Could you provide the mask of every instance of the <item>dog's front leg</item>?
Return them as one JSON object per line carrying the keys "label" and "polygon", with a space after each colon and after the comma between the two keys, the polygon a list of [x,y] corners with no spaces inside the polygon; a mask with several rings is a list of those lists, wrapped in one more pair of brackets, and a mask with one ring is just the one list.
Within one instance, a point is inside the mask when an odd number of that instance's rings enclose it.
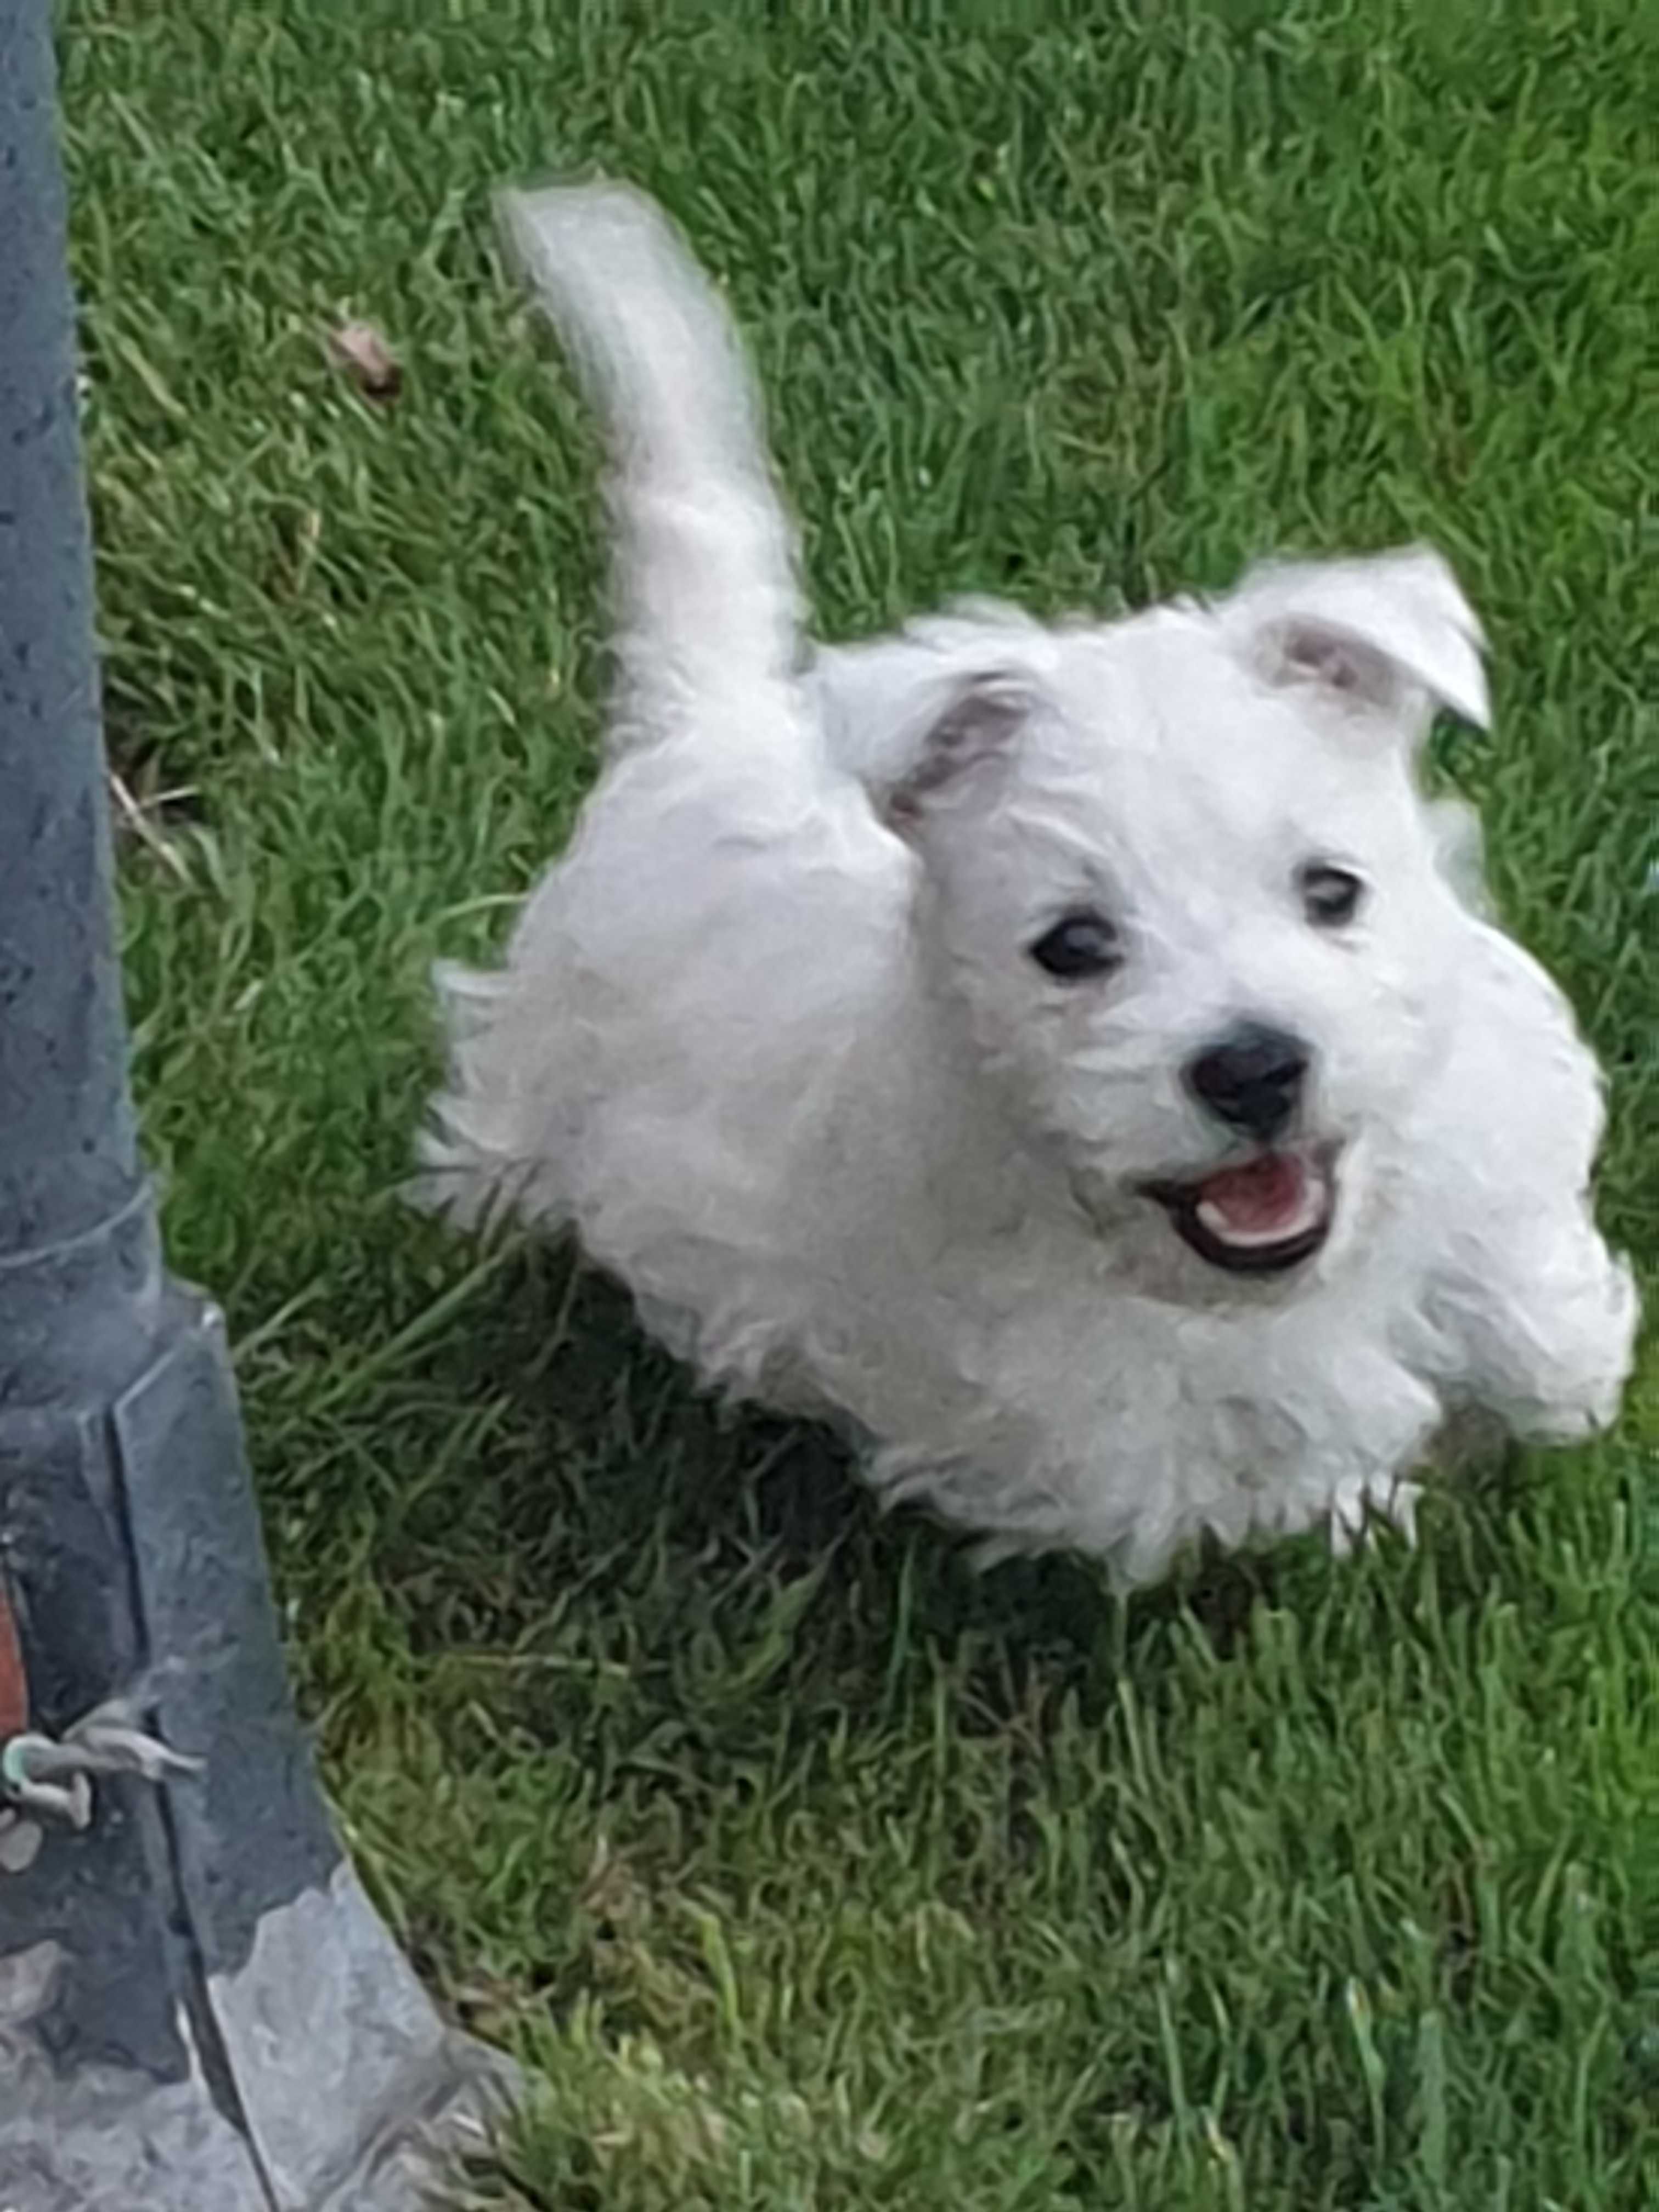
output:
{"label": "dog's front leg", "polygon": [[1584,1208],[1568,1216],[1558,1212],[1485,1240],[1432,1301],[1433,1318],[1456,1344],[1465,1391],[1522,1441],[1573,1443],[1608,1426],[1615,1417],[1631,1366],[1640,1309],[1630,1267],[1607,1247]]}

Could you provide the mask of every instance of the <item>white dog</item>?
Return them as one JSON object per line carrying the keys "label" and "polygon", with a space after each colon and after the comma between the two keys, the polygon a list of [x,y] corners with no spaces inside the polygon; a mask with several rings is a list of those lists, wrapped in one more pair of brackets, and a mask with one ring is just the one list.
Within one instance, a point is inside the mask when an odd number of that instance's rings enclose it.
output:
{"label": "white dog", "polygon": [[635,1294],[645,1322],[713,1382],[779,1407],[836,1413],[865,1442],[872,1481],[986,1533],[993,1550],[1073,1545],[1141,1581],[1202,1529],[1230,1542],[1327,1521],[1344,1535],[1373,1507],[1409,1524],[1410,1472],[1454,1412],[1483,1407],[1528,1438],[1578,1439],[1613,1416],[1632,1352],[1636,1296],[1594,1228],[1586,1191],[1602,1119],[1597,1073],[1557,989],[1477,908],[1413,770],[1436,705],[1486,722],[1480,631],[1447,566],[1427,551],[1260,571],[1227,599],[1052,628],[987,606],[813,660],[804,647],[789,531],[767,469],[747,373],[723,311],[655,210],[625,190],[595,185],[509,200],[507,233],[544,306],[580,357],[612,433],[620,609],[618,700],[605,768],[568,853],[526,904],[501,974],[442,971],[454,1066],[425,1150],[427,1199],[472,1220],[500,1203],[580,1238]]}

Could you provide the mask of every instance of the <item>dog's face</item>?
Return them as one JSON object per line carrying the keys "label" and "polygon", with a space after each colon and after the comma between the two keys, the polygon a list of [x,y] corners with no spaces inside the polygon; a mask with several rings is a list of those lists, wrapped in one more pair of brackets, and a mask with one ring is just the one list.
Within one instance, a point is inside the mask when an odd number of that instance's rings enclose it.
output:
{"label": "dog's face", "polygon": [[1407,1139],[1413,1099],[1439,1048],[1462,908],[1443,876],[1413,764],[1436,700],[1484,720],[1485,696],[1474,623],[1443,567],[1425,556],[1268,574],[1214,609],[1171,608],[1103,629],[984,637],[890,802],[891,818],[921,855],[924,957],[1024,1126],[1062,1160],[1076,1194],[1103,1231],[1126,1241],[1145,1274],[1189,1295],[1237,1285],[1237,1278],[1307,1279],[1318,1255],[1334,1265],[1385,1155]]}

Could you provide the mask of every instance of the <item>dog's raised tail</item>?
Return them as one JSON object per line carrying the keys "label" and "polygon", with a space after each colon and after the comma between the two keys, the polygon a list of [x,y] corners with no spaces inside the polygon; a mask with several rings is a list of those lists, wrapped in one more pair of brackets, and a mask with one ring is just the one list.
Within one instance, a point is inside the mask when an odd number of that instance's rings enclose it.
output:
{"label": "dog's raised tail", "polygon": [[752,700],[757,684],[788,682],[794,665],[799,615],[792,532],[769,466],[756,388],[728,312],[666,218],[647,198],[623,185],[605,182],[502,194],[497,208],[507,252],[568,346],[609,435],[622,691],[619,737],[623,743],[665,732],[739,690]]}

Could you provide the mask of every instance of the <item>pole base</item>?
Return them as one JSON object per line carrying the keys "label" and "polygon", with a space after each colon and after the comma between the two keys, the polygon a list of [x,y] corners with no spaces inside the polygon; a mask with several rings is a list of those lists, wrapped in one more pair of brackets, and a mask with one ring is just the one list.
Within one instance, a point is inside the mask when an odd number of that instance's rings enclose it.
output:
{"label": "pole base", "polygon": [[65,1958],[61,1946],[46,1941],[0,1960],[0,2076],[6,2087],[0,2135],[0,2207],[6,2212],[430,2212],[434,2189],[461,2160],[484,2154],[519,2086],[506,2057],[444,2027],[343,1863],[331,1881],[268,1914],[240,1970],[208,1980],[211,2023],[233,2080],[232,2110],[181,2010],[179,2023],[189,2070],[168,2082],[113,2063],[89,2063],[65,2075],[29,2027],[50,2014]]}
{"label": "pole base", "polygon": [[[77,1268],[100,1268],[100,1247],[118,1253],[149,1340],[137,1371],[112,1401],[62,1392],[48,1405],[0,1409],[0,1566],[20,1629],[33,1724],[51,1735],[135,1680],[161,1739],[201,1763],[199,1772],[159,1784],[127,1773],[98,1776],[84,1831],[44,1822],[34,1856],[0,1876],[0,2212],[416,2212],[441,2159],[482,2148],[514,2083],[508,2063],[446,2027],[365,1895],[331,1826],[286,1689],[222,1320],[216,1308],[164,1278],[148,1205],[138,1201],[69,1255]],[[0,1268],[0,1343],[8,1335]]]}

